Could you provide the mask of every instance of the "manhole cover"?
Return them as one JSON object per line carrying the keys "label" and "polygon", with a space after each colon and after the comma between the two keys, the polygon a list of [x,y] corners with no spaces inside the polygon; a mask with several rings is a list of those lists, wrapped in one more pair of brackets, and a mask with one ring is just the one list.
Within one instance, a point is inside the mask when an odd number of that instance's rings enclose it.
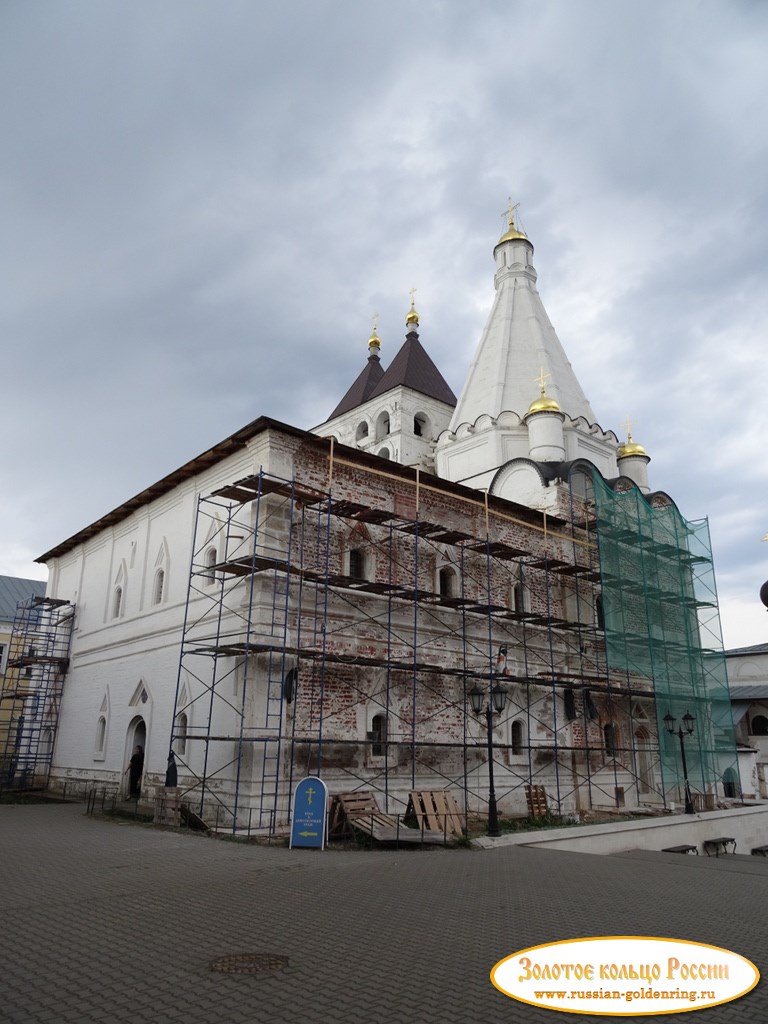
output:
{"label": "manhole cover", "polygon": [[286,968],[289,962],[287,957],[263,953],[252,953],[231,955],[216,959],[211,964],[211,969],[218,972],[238,974],[253,974],[275,972]]}

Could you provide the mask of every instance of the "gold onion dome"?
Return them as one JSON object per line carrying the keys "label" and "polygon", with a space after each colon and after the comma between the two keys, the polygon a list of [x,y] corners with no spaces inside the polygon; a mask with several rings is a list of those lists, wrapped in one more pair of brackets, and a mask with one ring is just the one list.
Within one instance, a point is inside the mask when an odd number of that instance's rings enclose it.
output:
{"label": "gold onion dome", "polygon": [[544,412],[553,412],[560,413],[561,411],[559,404],[555,399],[547,395],[542,391],[540,397],[532,402],[526,414],[527,415]]}
{"label": "gold onion dome", "polygon": [[414,291],[416,290],[412,288],[411,295],[411,303],[410,308],[405,320],[406,325],[409,326],[413,325],[418,327],[419,323],[419,315],[415,308]]}
{"label": "gold onion dome", "polygon": [[377,333],[377,328],[374,323],[372,334],[368,341],[368,346],[369,350],[379,349],[381,345],[381,341]]}
{"label": "gold onion dome", "polygon": [[633,456],[637,456],[648,457],[646,449],[641,445],[634,442],[630,430],[627,433],[627,442],[619,447],[618,458],[620,459]]}

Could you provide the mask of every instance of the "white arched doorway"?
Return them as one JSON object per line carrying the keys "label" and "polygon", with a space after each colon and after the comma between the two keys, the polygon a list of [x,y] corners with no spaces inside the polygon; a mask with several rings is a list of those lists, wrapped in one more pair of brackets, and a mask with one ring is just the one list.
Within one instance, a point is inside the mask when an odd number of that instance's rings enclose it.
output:
{"label": "white arched doorway", "polygon": [[131,757],[136,746],[141,746],[145,756],[144,772],[146,773],[146,756],[147,728],[143,716],[137,715],[131,721],[127,730],[124,759],[122,783],[121,789],[124,797],[129,797],[129,775],[128,770]]}

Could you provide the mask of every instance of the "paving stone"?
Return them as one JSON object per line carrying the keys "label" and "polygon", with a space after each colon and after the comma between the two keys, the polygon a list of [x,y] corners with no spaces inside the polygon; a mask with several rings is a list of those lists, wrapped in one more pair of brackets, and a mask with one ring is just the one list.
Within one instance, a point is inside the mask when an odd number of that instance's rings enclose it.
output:
{"label": "paving stone", "polygon": [[[721,857],[702,867],[697,858],[633,856],[602,857],[513,847],[484,851],[307,851],[219,842],[187,834],[88,818],[79,805],[0,806],[0,889],[4,947],[0,1015],[6,1024],[36,1024],[72,1020],[95,1024],[139,1019],[183,1024],[286,1024],[340,1024],[482,1020],[487,1024],[554,1023],[553,1013],[511,1001],[489,983],[492,964],[517,949],[559,939],[609,934],[644,934],[694,939],[741,952],[763,971],[768,963],[768,937],[760,897],[768,867]],[[695,1013],[702,1024],[768,1021],[768,993],[760,986],[740,1001]],[[288,967],[272,974],[228,975],[211,970],[214,959],[243,952],[288,956]],[[610,1018],[580,1014],[579,1021],[604,1022]],[[644,1023],[645,1016],[614,1018]]]}

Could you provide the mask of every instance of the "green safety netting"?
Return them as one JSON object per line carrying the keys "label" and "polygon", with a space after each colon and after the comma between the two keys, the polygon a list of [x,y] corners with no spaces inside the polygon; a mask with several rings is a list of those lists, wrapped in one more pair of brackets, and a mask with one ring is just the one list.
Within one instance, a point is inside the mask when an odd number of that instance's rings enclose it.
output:
{"label": "green safety netting", "polygon": [[[707,520],[687,522],[673,504],[652,507],[637,488],[615,492],[597,474],[593,478],[608,670],[624,673],[641,686],[651,680],[654,689],[663,789],[669,800],[680,798],[683,776],[681,744],[677,732],[688,712],[696,719],[692,735],[685,734],[684,749],[691,789],[717,796],[739,796],[738,765]],[[675,718],[675,735],[669,734],[664,721],[666,714]]]}

